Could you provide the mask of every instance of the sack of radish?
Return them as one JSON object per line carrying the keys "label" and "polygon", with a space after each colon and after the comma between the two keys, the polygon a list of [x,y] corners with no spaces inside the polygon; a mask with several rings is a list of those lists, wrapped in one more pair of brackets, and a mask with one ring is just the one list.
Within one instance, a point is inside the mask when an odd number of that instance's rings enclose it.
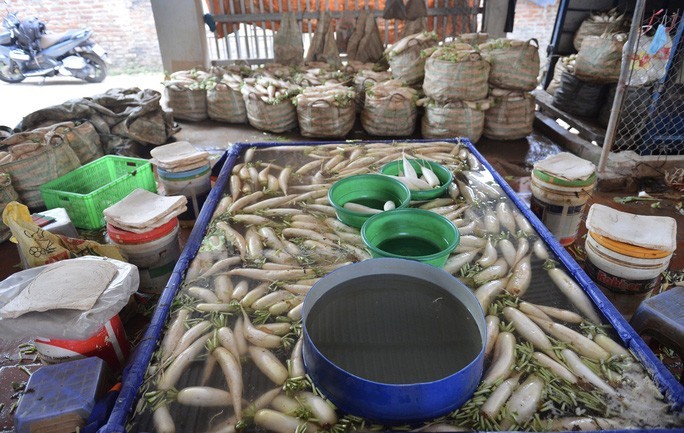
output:
{"label": "sack of radish", "polygon": [[597,83],[616,83],[620,76],[622,56],[622,50],[627,38],[626,33],[602,36],[591,36],[583,39],[582,46],[577,54],[575,64],[575,75],[579,78],[585,81]]}
{"label": "sack of radish", "polygon": [[172,73],[164,82],[166,98],[168,106],[173,110],[173,115],[175,119],[191,121],[199,121],[207,119],[207,96],[206,94],[205,81],[212,76],[203,70],[193,69],[189,71],[180,71]]}
{"label": "sack of radish", "polygon": [[483,132],[485,117],[485,110],[489,109],[490,103],[489,98],[478,101],[459,101],[441,102],[430,99],[424,99],[417,102],[426,108],[421,121],[421,133],[424,138],[439,138],[462,137],[469,138],[471,142],[475,143],[479,140]]}
{"label": "sack of radish", "polygon": [[379,82],[387,81],[391,78],[389,71],[375,72],[371,70],[362,70],[355,75],[353,81],[355,93],[355,104],[356,112],[361,112],[365,102],[365,96],[367,87],[369,87]]}
{"label": "sack of radish", "polygon": [[574,75],[568,72],[563,72],[560,85],[556,91],[552,101],[553,105],[568,113],[584,117],[593,117],[597,116],[605,98],[606,90],[606,86],[602,84],[591,83],[583,81]]}
{"label": "sack of radish", "polygon": [[485,121],[483,131],[483,135],[488,138],[503,140],[513,140],[523,138],[532,133],[535,114],[535,99],[530,93],[504,89],[493,89],[489,92],[492,99],[492,105],[485,113]]}
{"label": "sack of radish", "polygon": [[573,39],[573,45],[575,49],[579,51],[585,38],[591,36],[600,36],[606,33],[613,33],[620,30],[625,24],[624,14],[620,14],[616,9],[612,9],[612,10],[604,12],[593,13],[582,22],[576,32]]}
{"label": "sack of radish", "polygon": [[489,63],[483,60],[480,54],[474,50],[462,50],[457,46],[445,46],[438,49],[426,60],[423,87],[426,96],[438,101],[465,100],[473,101],[484,99],[488,92]]}
{"label": "sack of radish", "polygon": [[540,64],[537,39],[532,39],[525,41],[502,39],[497,39],[480,45],[479,48],[484,59],[490,63],[489,83],[495,88],[526,91],[530,91],[537,87]]}
{"label": "sack of radish", "polygon": [[323,138],[345,137],[353,127],[356,116],[354,105],[354,92],[351,88],[338,84],[325,85],[306,88],[294,98],[301,135],[306,137]]}
{"label": "sack of radish", "polygon": [[258,78],[245,78],[241,91],[245,105],[249,124],[257,129],[268,132],[279,133],[294,129],[297,125],[297,114],[295,106],[291,103],[291,98],[300,92],[301,88],[294,84],[281,80],[268,77],[260,77]]}
{"label": "sack of radish", "polygon": [[371,135],[384,136],[404,136],[411,135],[414,131],[417,118],[417,109],[416,105],[417,95],[417,90],[405,86],[405,83],[394,80],[375,84],[367,89],[364,107],[361,113],[361,122],[364,130]]}
{"label": "sack of radish", "polygon": [[207,111],[209,118],[216,121],[230,123],[247,123],[247,116],[245,104],[240,89],[242,82],[242,76],[238,73],[226,71],[220,73],[208,81],[206,85],[207,99]]}
{"label": "sack of radish", "polygon": [[422,82],[424,76],[425,60],[421,52],[431,47],[437,46],[438,42],[438,38],[436,33],[423,32],[404,37],[386,49],[385,54],[390,66],[392,77],[394,79],[403,81],[410,85]]}
{"label": "sack of radish", "polygon": [[547,87],[546,92],[552,95],[554,95],[559,87],[561,82],[561,77],[564,72],[568,72],[574,74],[575,61],[576,55],[572,55],[566,56],[558,58],[558,59],[554,67],[553,76],[551,81]]}

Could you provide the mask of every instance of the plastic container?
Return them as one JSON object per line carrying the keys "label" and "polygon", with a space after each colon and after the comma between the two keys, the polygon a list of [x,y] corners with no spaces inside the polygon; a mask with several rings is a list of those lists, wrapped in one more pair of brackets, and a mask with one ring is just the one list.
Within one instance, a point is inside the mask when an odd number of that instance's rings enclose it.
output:
{"label": "plastic container", "polygon": [[555,236],[564,247],[573,243],[577,236],[579,226],[583,216],[584,208],[595,186],[596,180],[595,173],[585,180],[568,181],[539,170],[533,170],[531,178],[531,185],[532,197],[530,206],[533,212]]}
{"label": "plastic container", "polygon": [[[480,381],[483,369],[486,335],[484,313],[473,293],[456,278],[441,269],[413,261],[389,258],[367,260],[337,269],[316,283],[306,296],[303,308],[303,357],[306,370],[319,390],[344,412],[392,425],[418,422],[439,417],[461,406],[472,394]],[[455,335],[459,338],[441,341],[442,336]]]}
{"label": "plastic container", "polygon": [[364,223],[372,214],[353,211],[343,208],[346,203],[351,202],[379,209],[383,209],[383,204],[387,201],[393,201],[397,209],[407,207],[411,199],[411,194],[408,188],[398,180],[391,177],[377,174],[362,174],[348,177],[335,182],[328,191],[328,199],[334,208],[338,219],[349,226],[361,228]]}
{"label": "plastic container", "polygon": [[184,195],[188,201],[188,209],[177,218],[183,221],[192,220],[196,219],[211,189],[211,167],[209,163],[205,166],[186,171],[178,172],[170,172],[160,168],[157,169],[160,182],[164,187],[165,195]]}
{"label": "plastic container", "polygon": [[97,400],[106,392],[111,380],[104,362],[97,358],[88,358],[55,365],[43,366],[32,374],[26,386],[31,392],[25,392],[19,401],[14,418],[16,433],[31,433],[76,431],[83,428],[87,419],[95,407]]}
{"label": "plastic container", "polygon": [[105,226],[103,210],[117,202],[137,188],[142,188],[152,192],[157,191],[151,163],[143,159],[108,155],[98,159],[41,186],[40,191],[47,208],[51,209],[61,207],[65,208],[75,226],[84,229],[98,229]]}
{"label": "plastic container", "polygon": [[361,228],[361,238],[370,251],[373,257],[389,257],[413,260],[440,267],[445,264],[450,254],[458,245],[460,238],[459,232],[450,220],[441,215],[430,211],[419,209],[400,209],[375,215],[368,219]]}
{"label": "plastic container", "polygon": [[[453,176],[450,170],[443,166],[435,162],[421,159],[410,159],[409,162],[416,171],[419,177],[422,175],[422,168],[426,166],[432,170],[440,181],[440,186],[429,190],[411,190],[411,199],[416,201],[425,200],[429,200],[443,196],[447,190],[448,186],[453,180]],[[400,160],[388,163],[381,168],[381,173],[394,176],[398,175],[404,162]]]}
{"label": "plastic container", "polygon": [[140,274],[140,292],[158,294],[164,289],[180,256],[179,231],[179,220],[175,218],[167,223],[148,232],[140,234],[122,230],[107,223],[107,232],[110,242],[118,246],[120,250],[127,258],[129,262],[137,266]]}
{"label": "plastic container", "polygon": [[130,347],[123,325],[118,314],[111,319],[96,333],[88,339],[78,340],[35,338],[36,349],[41,358],[47,362],[55,363],[87,357],[98,357],[105,361],[113,371],[120,371],[128,358]]}

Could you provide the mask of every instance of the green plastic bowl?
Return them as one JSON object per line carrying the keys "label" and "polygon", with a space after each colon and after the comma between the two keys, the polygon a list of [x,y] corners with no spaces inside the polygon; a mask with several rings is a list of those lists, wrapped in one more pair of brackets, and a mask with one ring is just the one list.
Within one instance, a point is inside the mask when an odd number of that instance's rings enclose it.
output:
{"label": "green plastic bowl", "polygon": [[[422,166],[428,166],[433,171],[440,181],[440,186],[429,190],[410,190],[411,194],[411,199],[416,201],[429,200],[443,196],[447,190],[448,186],[453,180],[453,176],[450,170],[442,165],[435,162],[422,159],[410,159],[409,162],[414,168],[419,176],[422,174]],[[385,165],[380,169],[381,173],[394,176],[398,176],[403,164],[402,160],[396,160]]]}
{"label": "green plastic bowl", "polygon": [[388,257],[413,260],[439,267],[444,266],[450,254],[458,245],[460,238],[459,232],[450,220],[431,211],[419,209],[398,209],[392,211],[374,215],[365,222],[361,230],[362,239],[374,258]]}
{"label": "green plastic bowl", "polygon": [[379,174],[362,174],[348,177],[335,182],[329,190],[328,195],[328,200],[335,209],[338,220],[352,227],[361,228],[365,221],[373,215],[348,210],[343,206],[348,202],[352,202],[382,210],[385,201],[393,200],[397,209],[407,207],[411,199],[411,195],[409,189],[397,179]]}

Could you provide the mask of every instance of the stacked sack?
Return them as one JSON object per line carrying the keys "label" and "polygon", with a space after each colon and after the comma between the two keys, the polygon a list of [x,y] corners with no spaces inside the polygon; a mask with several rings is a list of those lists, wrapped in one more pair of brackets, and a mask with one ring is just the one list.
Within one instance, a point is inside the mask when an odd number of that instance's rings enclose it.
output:
{"label": "stacked sack", "polygon": [[173,73],[163,82],[168,106],[172,109],[174,118],[182,120],[195,121],[205,120],[207,117],[207,105],[206,82],[211,76],[209,73],[198,69],[193,69],[189,71],[178,71]]}
{"label": "stacked sack", "polygon": [[354,107],[355,93],[352,88],[338,83],[330,83],[322,85],[304,88],[303,92],[299,94],[294,98],[301,135],[316,138],[340,138],[346,136],[351,130],[355,122],[356,112]]}
{"label": "stacked sack", "polygon": [[438,38],[436,33],[430,32],[423,32],[404,37],[389,47],[385,51],[385,56],[388,60],[393,79],[402,81],[410,85],[415,85],[420,86],[424,78],[425,64],[425,58],[422,51],[438,45]]}
{"label": "stacked sack", "polygon": [[485,119],[484,110],[489,109],[488,90],[488,81],[490,66],[472,46],[458,43],[444,46],[433,51],[426,61],[423,88],[426,98],[420,100],[418,104],[425,107],[421,128],[423,137],[430,138],[467,137],[474,143],[481,137]]}
{"label": "stacked sack", "polygon": [[223,68],[214,68],[213,72],[213,76],[209,78],[205,84],[207,101],[207,113],[209,118],[216,121],[228,123],[243,124],[247,123],[247,116],[245,104],[240,89],[244,78],[250,76],[252,72],[249,68],[242,68],[238,66],[232,66]]}
{"label": "stacked sack", "polygon": [[489,76],[490,94],[492,105],[485,113],[485,121],[483,135],[489,138],[501,140],[511,140],[523,138],[532,133],[535,114],[535,98],[529,93],[537,86],[540,61],[538,51],[538,44],[536,40],[523,41],[504,39],[498,39],[480,45],[479,47],[484,59],[490,63],[491,67]]}
{"label": "stacked sack", "polygon": [[294,129],[297,125],[297,113],[295,107],[292,103],[291,98],[301,92],[301,87],[289,80],[280,78],[266,70],[262,70],[255,73],[252,77],[244,79],[241,91],[246,108],[248,121],[250,125],[259,130],[275,133],[280,133]]}
{"label": "stacked sack", "polygon": [[371,86],[379,82],[388,81],[391,77],[390,71],[382,71],[378,72],[367,69],[359,71],[354,77],[353,81],[354,89],[356,93],[355,105],[357,113],[361,112],[364,106],[365,100],[366,89]]}
{"label": "stacked sack", "polygon": [[417,117],[417,104],[418,94],[417,90],[407,86],[405,82],[396,80],[390,80],[378,83],[366,88],[366,93],[364,107],[361,113],[361,123],[363,128],[368,134],[378,136],[404,136],[411,135],[415,128]]}

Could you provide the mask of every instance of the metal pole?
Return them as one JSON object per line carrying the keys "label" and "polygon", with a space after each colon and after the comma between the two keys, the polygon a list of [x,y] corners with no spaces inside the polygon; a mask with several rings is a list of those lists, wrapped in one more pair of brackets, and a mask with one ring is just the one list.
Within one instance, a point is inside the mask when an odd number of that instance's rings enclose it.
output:
{"label": "metal pole", "polygon": [[638,38],[642,23],[646,0],[637,0],[636,3],[629,35],[628,39],[623,50],[620,75],[615,94],[608,123],[598,166],[598,172],[599,176],[604,173],[608,158],[615,140],[620,112],[624,100],[627,81],[630,74],[631,58]]}

